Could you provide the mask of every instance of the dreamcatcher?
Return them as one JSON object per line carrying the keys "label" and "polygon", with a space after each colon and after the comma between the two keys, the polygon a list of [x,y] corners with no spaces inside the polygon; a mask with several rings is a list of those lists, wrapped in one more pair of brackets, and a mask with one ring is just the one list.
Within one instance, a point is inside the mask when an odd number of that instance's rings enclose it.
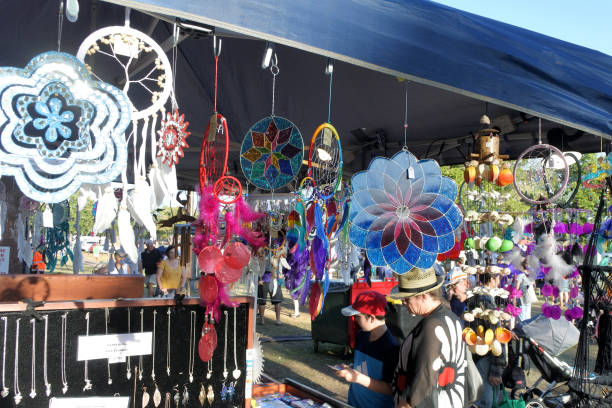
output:
{"label": "dreamcatcher", "polygon": [[566,159],[561,151],[552,145],[542,144],[541,139],[541,118],[539,121],[538,144],[530,147],[521,153],[516,161],[513,172],[514,176],[514,186],[517,193],[523,200],[531,204],[541,205],[550,203],[558,199],[566,188],[569,177],[569,170]]}
{"label": "dreamcatcher", "polygon": [[276,54],[270,68],[273,77],[272,86],[272,104],[271,115],[256,122],[247,132],[241,145],[240,158],[241,167],[246,179],[258,187],[267,190],[273,190],[283,187],[296,177],[302,164],[303,156],[303,139],[297,126],[287,119],[275,115],[275,89],[276,77],[279,73],[278,62]]}
{"label": "dreamcatcher", "polygon": [[[84,63],[87,56],[108,57],[114,64],[100,64],[98,60],[96,66],[91,67],[92,74],[98,78],[103,72],[107,75],[117,75],[123,84],[123,92],[130,97],[132,112],[132,128],[131,133],[134,155],[133,169],[134,177],[134,189],[128,194],[127,171],[123,169],[122,178],[124,189],[117,220],[120,239],[124,249],[132,261],[136,261],[138,256],[133,229],[130,224],[130,211],[135,220],[146,228],[154,240],[156,236],[156,227],[152,215],[151,203],[157,202],[155,190],[150,187],[146,180],[145,157],[148,136],[151,138],[151,147],[156,146],[153,142],[156,132],[157,112],[162,111],[172,92],[173,76],[171,65],[162,48],[149,36],[130,27],[129,15],[131,10],[126,9],[125,25],[102,28],[89,35],[80,46],[76,56]],[[98,212],[107,210],[99,205]],[[153,171],[152,176],[159,177],[159,173]],[[137,59],[140,63],[130,69]],[[153,185],[159,184],[157,180],[152,180]],[[141,72],[146,73],[138,78]],[[166,184],[166,193],[169,193]]]}

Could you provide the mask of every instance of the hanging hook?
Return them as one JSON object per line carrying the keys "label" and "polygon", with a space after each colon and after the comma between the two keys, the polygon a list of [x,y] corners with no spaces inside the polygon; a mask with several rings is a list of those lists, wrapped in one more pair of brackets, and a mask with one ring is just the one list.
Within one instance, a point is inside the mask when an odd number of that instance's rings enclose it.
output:
{"label": "hanging hook", "polygon": [[125,12],[125,16],[124,25],[127,27],[131,26],[130,25],[130,20],[131,8],[127,7],[126,6]]}
{"label": "hanging hook", "polygon": [[213,50],[214,56],[218,58],[220,55],[222,47],[222,39],[219,39],[218,42],[218,46],[217,43],[217,38],[215,34],[213,36]]}

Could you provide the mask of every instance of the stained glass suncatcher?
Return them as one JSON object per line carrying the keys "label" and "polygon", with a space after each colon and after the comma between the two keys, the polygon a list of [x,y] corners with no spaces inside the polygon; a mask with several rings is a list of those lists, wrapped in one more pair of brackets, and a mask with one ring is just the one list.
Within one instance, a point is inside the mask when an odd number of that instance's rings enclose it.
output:
{"label": "stained glass suncatcher", "polygon": [[298,174],[303,158],[303,139],[296,125],[284,118],[275,116],[264,118],[253,125],[246,134],[242,143],[240,160],[242,169],[246,178],[257,187],[268,190],[278,189],[286,185]]}
{"label": "stained glass suncatcher", "polygon": [[409,151],[401,151],[389,159],[377,156],[370,164],[368,170],[355,174],[352,179],[353,194],[351,204],[350,219],[352,223],[349,235],[351,242],[358,247],[365,248],[369,261],[375,266],[388,266],[398,274],[403,274],[415,267],[428,268],[432,266],[438,254],[449,251],[454,245],[455,241],[454,231],[462,224],[462,214],[455,202],[457,195],[457,185],[452,179],[442,176],[437,162],[433,160],[418,160]]}
{"label": "stained glass suncatcher", "polygon": [[131,104],[123,92],[109,84],[93,79],[85,66],[77,59],[69,54],[54,52],[46,52],[33,58],[24,69],[9,67],[0,67],[0,94],[2,114],[0,118],[0,175],[13,175],[21,191],[34,200],[50,203],[63,201],[76,192],[82,183],[99,184],[107,183],[115,179],[127,165],[127,148],[123,134],[130,122]]}

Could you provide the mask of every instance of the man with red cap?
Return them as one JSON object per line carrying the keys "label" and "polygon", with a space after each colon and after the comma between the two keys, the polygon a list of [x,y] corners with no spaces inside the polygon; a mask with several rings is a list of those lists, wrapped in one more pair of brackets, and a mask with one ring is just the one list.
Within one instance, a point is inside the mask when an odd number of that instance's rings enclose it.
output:
{"label": "man with red cap", "polygon": [[367,291],[358,295],[352,305],[342,309],[342,315],[354,317],[361,330],[356,334],[353,368],[345,365],[337,372],[338,376],[351,383],[349,390],[348,400],[349,404],[357,408],[366,407],[394,407],[392,386],[393,375],[398,359],[399,346],[385,323],[387,301],[385,296],[375,291]]}

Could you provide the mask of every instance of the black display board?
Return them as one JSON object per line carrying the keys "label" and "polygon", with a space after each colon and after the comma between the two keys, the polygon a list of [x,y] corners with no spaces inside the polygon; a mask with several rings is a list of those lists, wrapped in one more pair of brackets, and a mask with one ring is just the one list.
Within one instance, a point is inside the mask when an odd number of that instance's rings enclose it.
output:
{"label": "black display board", "polygon": [[[87,321],[85,316],[89,312],[89,335],[105,334],[105,308],[83,308],[83,309],[43,310],[37,313],[48,318],[47,349],[47,378],[51,386],[51,396],[46,397],[43,365],[44,357],[44,320],[35,320],[35,370],[36,398],[30,398],[32,379],[32,315],[24,312],[1,312],[0,317],[6,317],[7,324],[6,347],[4,347],[4,321],[0,319],[0,353],[5,349],[4,366],[4,384],[10,391],[8,396],[0,399],[0,407],[15,407],[14,395],[16,320],[20,318],[18,365],[18,382],[22,397],[19,407],[48,407],[51,397],[109,397],[115,395],[134,397],[134,389],[136,393],[135,406],[130,401],[130,406],[142,407],[143,386],[151,396],[148,407],[154,407],[153,397],[155,384],[151,377],[152,369],[152,355],[142,356],[143,381],[137,379],[134,387],[135,369],[139,364],[140,357],[131,357],[132,378],[127,378],[127,362],[110,364],[110,376],[113,384],[108,384],[108,367],[106,359],[88,360],[88,375],[93,389],[84,391],[85,381],[85,363],[77,360],[78,337],[86,334]],[[115,307],[108,309],[108,333],[141,332],[141,310],[143,310],[143,330],[153,332],[153,311],[157,311],[155,325],[155,379],[162,396],[160,407],[164,407],[166,393],[171,392],[171,406],[175,407],[175,390],[180,390],[180,407],[202,407],[198,398],[202,383],[207,391],[210,384],[215,392],[212,406],[206,399],[204,407],[240,406],[244,404],[246,369],[246,352],[248,337],[248,303],[240,303],[236,309],[236,338],[234,339],[234,309],[222,307],[220,321],[215,323],[218,341],[212,360],[212,377],[206,380],[207,364],[201,361],[198,354],[198,343],[205,318],[204,309],[197,305]],[[223,387],[225,310],[228,314],[227,349],[227,385],[235,381],[235,390],[233,398],[223,401],[220,395]],[[61,366],[62,316],[67,313],[65,368],[68,386],[67,392],[62,394]],[[196,311],[193,383],[189,382],[190,341],[191,311]],[[166,371],[168,332],[168,310],[170,310],[170,376]],[[235,367],[233,351],[236,340],[237,366],[242,373],[236,382],[231,374]],[[188,404],[183,404],[183,394],[185,385],[189,393]],[[128,310],[130,314],[130,328],[128,331]],[[2,365],[2,354],[0,354],[0,369]]]}

